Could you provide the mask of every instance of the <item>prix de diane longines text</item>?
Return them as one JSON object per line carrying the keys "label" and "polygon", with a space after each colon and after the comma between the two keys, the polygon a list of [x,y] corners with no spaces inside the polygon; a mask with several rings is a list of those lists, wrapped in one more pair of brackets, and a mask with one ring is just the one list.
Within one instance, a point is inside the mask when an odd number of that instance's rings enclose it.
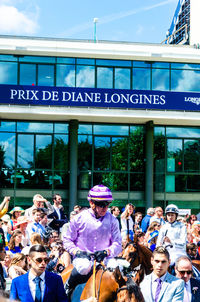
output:
{"label": "prix de diane longines text", "polygon": [[65,102],[74,103],[72,102],[83,103],[105,103],[107,104],[112,103],[116,104],[119,103],[124,104],[122,103],[143,104],[148,104],[146,103],[157,105],[164,105],[166,102],[165,95],[151,94],[139,94],[135,93],[131,94],[127,93],[115,93],[89,92],[61,91],[33,90],[11,89],[10,92],[10,100],[15,100],[36,101],[34,102],[40,101]]}

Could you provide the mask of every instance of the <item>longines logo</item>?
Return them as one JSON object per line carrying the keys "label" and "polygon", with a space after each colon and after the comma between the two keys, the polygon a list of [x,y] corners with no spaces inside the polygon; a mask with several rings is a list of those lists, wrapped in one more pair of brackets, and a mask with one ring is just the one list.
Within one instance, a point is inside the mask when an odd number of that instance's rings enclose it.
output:
{"label": "longines logo", "polygon": [[191,102],[197,104],[195,105],[200,105],[200,98],[198,97],[185,97],[185,102]]}

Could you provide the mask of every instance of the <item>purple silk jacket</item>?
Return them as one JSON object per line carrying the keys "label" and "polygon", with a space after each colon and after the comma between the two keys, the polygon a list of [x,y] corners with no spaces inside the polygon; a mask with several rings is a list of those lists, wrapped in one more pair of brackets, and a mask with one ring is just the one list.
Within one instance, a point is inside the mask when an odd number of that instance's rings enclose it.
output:
{"label": "purple silk jacket", "polygon": [[92,253],[106,249],[109,249],[110,253],[109,257],[114,257],[118,255],[121,251],[121,237],[118,220],[109,212],[106,213],[105,216],[98,219],[95,216],[92,209],[87,209],[76,215],[70,223],[69,227],[66,233],[63,237],[63,241],[65,249],[71,254],[78,249]]}

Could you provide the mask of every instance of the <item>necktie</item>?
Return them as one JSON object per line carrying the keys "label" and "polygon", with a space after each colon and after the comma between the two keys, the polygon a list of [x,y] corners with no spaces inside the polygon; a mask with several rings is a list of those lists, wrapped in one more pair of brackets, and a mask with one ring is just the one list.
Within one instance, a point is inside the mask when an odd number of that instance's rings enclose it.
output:
{"label": "necktie", "polygon": [[159,295],[161,290],[162,284],[162,280],[159,278],[156,279],[157,283],[157,286],[155,296],[155,302],[159,301],[158,300]]}
{"label": "necktie", "polygon": [[41,302],[41,292],[40,283],[42,279],[38,276],[34,279],[35,285],[36,283],[35,298],[35,302]]}
{"label": "necktie", "polygon": [[188,290],[188,285],[189,284],[185,283],[184,290],[184,298],[183,302],[190,302]]}

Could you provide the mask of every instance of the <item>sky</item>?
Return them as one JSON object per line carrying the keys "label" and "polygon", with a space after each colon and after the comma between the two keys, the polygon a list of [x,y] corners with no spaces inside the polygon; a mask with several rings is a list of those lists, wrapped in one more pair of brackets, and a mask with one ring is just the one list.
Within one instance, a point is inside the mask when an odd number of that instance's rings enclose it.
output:
{"label": "sky", "polygon": [[93,40],[95,31],[94,18],[98,18],[96,25],[96,39],[99,40],[154,43],[160,43],[166,38],[166,33],[170,26],[178,1],[178,0],[103,0],[96,1],[92,0],[13,0],[0,0],[0,35],[30,36],[73,39],[86,39]]}

